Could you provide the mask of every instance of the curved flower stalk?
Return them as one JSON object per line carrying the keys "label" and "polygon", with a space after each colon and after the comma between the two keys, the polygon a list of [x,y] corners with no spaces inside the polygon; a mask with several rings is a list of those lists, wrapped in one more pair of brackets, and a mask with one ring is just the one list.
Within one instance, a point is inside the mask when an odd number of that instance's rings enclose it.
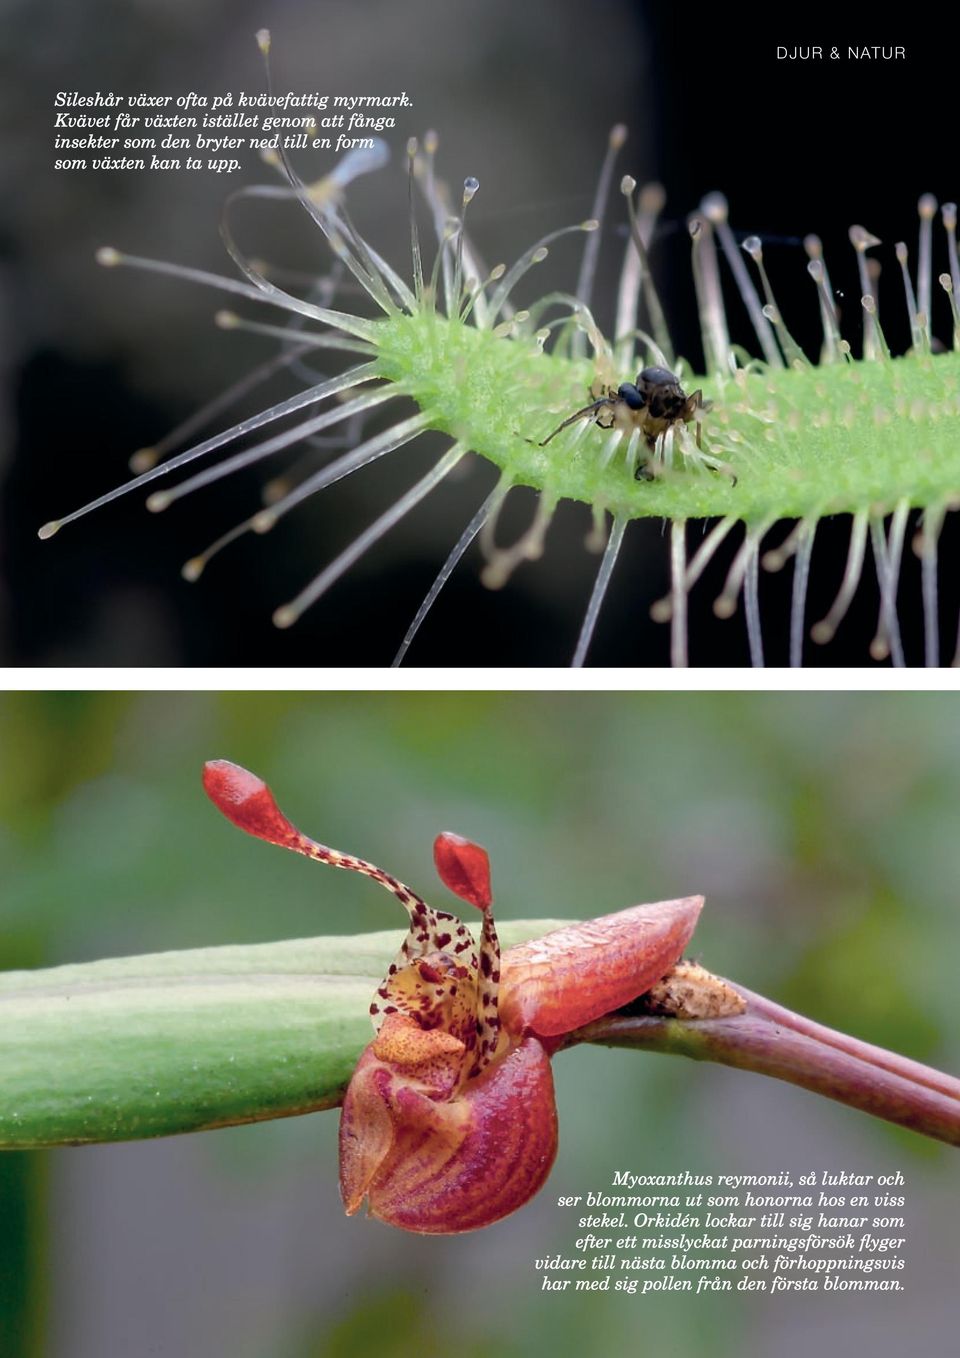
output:
{"label": "curved flower stalk", "polygon": [[712,997],[727,984],[713,977],[705,1004],[699,979],[695,987],[696,998],[690,1007],[690,964],[683,963],[658,987],[627,1012],[611,1014],[586,1026],[567,1040],[638,1049],[665,1050],[771,1076],[951,1144],[960,1146],[960,1080],[812,1021],[742,987],[735,988],[742,1008],[736,1014],[716,1008]]}
{"label": "curved flower stalk", "polygon": [[[497,466],[500,480],[464,528],[400,644],[395,663],[401,662],[442,587],[476,538],[485,559],[483,580],[501,588],[521,562],[538,558],[557,504],[566,497],[591,507],[590,548],[603,553],[572,661],[583,665],[630,521],[669,520],[670,592],[652,605],[653,617],[671,624],[671,661],[688,663],[687,599],[714,556],[736,544],[714,612],[729,618],[742,603],[753,664],[764,663],[759,576],[793,562],[789,663],[801,664],[807,635],[820,645],[833,638],[859,586],[870,549],[881,598],[871,657],[906,663],[897,610],[901,567],[908,542],[921,559],[925,663],[939,664],[938,543],[945,517],[960,501],[960,354],[955,203],[941,208],[947,268],[934,288],[934,197],[921,197],[917,273],[911,277],[907,244],[895,246],[913,343],[907,356],[892,358],[881,327],[876,288],[879,240],[860,225],[850,230],[860,278],[859,316],[841,316],[819,239],[806,237],[809,306],[820,311],[823,343],[817,364],[794,341],[774,296],[756,235],[736,243],[722,194],[709,194],[688,221],[707,375],[696,380],[675,349],[647,254],[665,198],[657,185],[639,192],[629,175],[620,182],[630,227],[611,337],[604,335],[591,310],[602,218],[625,128],[613,129],[591,219],[551,233],[525,250],[512,266],[486,267],[466,230],[466,214],[480,185],[469,177],[456,204],[435,175],[436,134],[409,145],[410,281],[358,231],[343,202],[350,181],[387,160],[383,143],[350,152],[327,177],[307,186],[280,150],[272,158],[287,184],[242,189],[228,200],[221,231],[242,280],[100,250],[102,265],[132,265],[212,286],[289,313],[286,328],[219,313],[219,324],[273,335],[285,346],[278,364],[309,379],[305,390],[170,457],[173,440],[135,455],[136,479],[40,529],[44,539],[91,510],[189,466],[186,479],[147,498],[155,512],[237,470],[309,440],[343,441],[344,452],[318,467],[312,459],[269,482],[263,507],[184,565],[185,578],[196,580],[213,557],[245,532],[266,533],[308,497],[435,429],[451,440],[434,467],[273,616],[279,628],[293,625],[352,565],[473,451]],[[283,275],[244,256],[229,219],[237,199],[295,199],[308,212],[333,252],[333,270],[301,296],[279,285]],[[606,421],[593,406],[651,364],[669,370],[690,394],[702,387],[704,400],[696,438],[683,417],[655,430],[635,420]],[[806,600],[816,528],[831,515],[849,516],[849,555],[835,601],[821,619],[807,618]],[[560,236],[588,233],[574,292],[554,292],[518,310],[513,296]],[[497,542],[497,522],[511,489],[532,486],[540,494],[530,527],[510,546]],[[731,343],[724,305],[732,283],[749,313],[761,358],[750,357]],[[413,399],[416,411],[365,437],[358,430],[367,415],[396,398]],[[431,266],[425,263],[413,200],[414,185],[423,193],[438,244]],[[352,355],[345,371],[320,376],[306,362],[316,352]],[[366,295],[373,316],[334,307],[345,282]],[[952,351],[936,352],[934,303],[952,326]],[[200,471],[193,465],[243,441],[249,445]],[[262,379],[267,364],[242,389]]]}
{"label": "curved flower stalk", "polygon": [[434,909],[388,872],[311,840],[290,823],[260,778],[221,759],[204,766],[204,787],[222,813],[245,832],[319,861],[370,876],[393,894],[409,912],[409,932],[369,1006],[375,1036],[359,1058],[343,1099],[339,1137],[341,1194],[348,1215],[367,1201],[371,1215],[400,1228],[426,1234],[453,1234],[489,1225],[523,1206],[546,1181],[556,1153],[558,1132],[550,1059],[557,1050],[584,1041],[669,1051],[761,1071],[946,1141],[960,1144],[960,1081],[811,1022],[680,959],[703,907],[702,896],[645,905],[558,929],[501,953],[493,918],[489,862],[483,848],[449,832],[437,836],[433,856],[445,886],[483,914],[478,946],[457,916]]}

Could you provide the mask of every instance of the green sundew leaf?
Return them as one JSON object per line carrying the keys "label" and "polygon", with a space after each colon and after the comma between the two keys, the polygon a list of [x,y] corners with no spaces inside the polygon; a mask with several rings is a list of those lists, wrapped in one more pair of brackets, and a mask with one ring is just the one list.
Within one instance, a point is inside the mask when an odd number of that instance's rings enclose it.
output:
{"label": "green sundew leaf", "polygon": [[[145,1138],[291,1115],[337,1106],[360,1053],[373,1037],[368,1005],[404,935],[389,931],[350,937],[326,937],[247,946],[231,946],[121,958],[41,970],[0,973],[0,1148],[12,1149]],[[498,927],[505,947],[539,936],[570,921],[507,921]]]}
{"label": "green sundew leaf", "polygon": [[[427,313],[377,322],[378,371],[410,393],[437,426],[500,467],[514,484],[529,485],[557,500],[567,498],[604,506],[629,518],[693,519],[729,516],[750,523],[880,508],[887,514],[901,500],[920,508],[952,501],[960,484],[960,447],[954,435],[960,403],[960,352],[910,356],[889,360],[739,372],[736,382],[687,377],[686,390],[701,386],[713,405],[705,426],[707,445],[737,477],[682,466],[649,482],[637,482],[626,470],[621,456],[608,461],[601,456],[604,434],[596,427],[577,438],[572,430],[542,447],[541,442],[560,421],[587,401],[596,366],[542,352],[529,334],[514,340]],[[503,393],[523,390],[523,401],[505,400]]]}

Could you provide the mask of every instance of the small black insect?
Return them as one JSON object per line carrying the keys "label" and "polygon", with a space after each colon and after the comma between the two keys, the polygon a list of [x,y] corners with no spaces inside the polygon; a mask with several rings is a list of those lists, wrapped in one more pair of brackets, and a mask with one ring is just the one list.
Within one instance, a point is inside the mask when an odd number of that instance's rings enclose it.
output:
{"label": "small black insect", "polygon": [[[608,429],[616,427],[625,433],[640,430],[650,453],[655,450],[657,440],[675,424],[696,421],[696,440],[698,448],[702,448],[701,431],[702,427],[701,414],[709,410],[712,403],[704,402],[701,388],[688,396],[683,390],[677,376],[664,367],[650,366],[639,372],[636,383],[624,382],[616,389],[607,387],[604,394],[563,421],[539,446],[544,446],[565,428],[579,420],[592,417],[601,428]],[[655,476],[648,458],[635,471],[636,479],[653,480]]]}

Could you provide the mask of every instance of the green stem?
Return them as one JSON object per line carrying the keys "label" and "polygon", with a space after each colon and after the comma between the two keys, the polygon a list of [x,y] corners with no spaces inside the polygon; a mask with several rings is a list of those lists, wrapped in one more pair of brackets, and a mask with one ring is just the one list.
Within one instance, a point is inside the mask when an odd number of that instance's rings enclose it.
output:
{"label": "green stem", "polygon": [[691,1021],[620,1013],[609,1015],[571,1034],[565,1044],[583,1042],[666,1052],[719,1063],[781,1079],[944,1142],[960,1146],[960,1080],[929,1067],[820,1025],[753,993],[734,982],[728,982],[748,1001],[745,1013],[731,1017]]}
{"label": "green stem", "polygon": [[[392,932],[166,953],[0,975],[0,1150],[154,1137],[298,1114],[337,1106],[360,1054],[371,1038],[368,1002],[402,936]],[[623,1013],[611,1014],[562,1039],[560,1047],[583,1042],[648,1049],[714,1061],[783,1079],[952,1144],[960,1144],[960,1080],[824,1027],[736,986],[749,1004],[745,1013],[732,1018],[690,1021]],[[509,921],[499,928],[506,946],[541,936],[565,921]]]}
{"label": "green stem", "polygon": [[[337,1106],[362,1051],[372,1038],[369,1001],[405,935],[387,931],[348,937],[328,937],[137,956],[48,969],[0,973],[0,1150],[154,1137],[299,1114]],[[506,946],[537,937],[570,921],[508,921],[499,929]]]}

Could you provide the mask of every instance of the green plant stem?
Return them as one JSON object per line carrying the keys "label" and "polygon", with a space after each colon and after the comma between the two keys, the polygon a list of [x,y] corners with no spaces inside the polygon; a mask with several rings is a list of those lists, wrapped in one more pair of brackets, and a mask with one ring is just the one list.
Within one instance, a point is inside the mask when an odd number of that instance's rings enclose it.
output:
{"label": "green plant stem", "polygon": [[[0,975],[0,1150],[136,1139],[219,1127],[337,1107],[360,1054],[371,1038],[368,1002],[404,935],[392,932],[166,953]],[[584,1042],[653,1050],[714,1061],[783,1079],[952,1144],[960,1144],[960,1080],[824,1027],[736,986],[749,1004],[745,1013],[733,1018],[687,1021],[620,1012],[607,1016],[560,1040],[558,1047]],[[505,946],[540,936],[570,921],[530,920],[505,922],[499,929]]]}
{"label": "green plant stem", "polygon": [[[294,1115],[337,1106],[363,1049],[372,1038],[369,1002],[405,936],[398,930],[343,937],[329,937],[162,953],[0,974],[0,1150],[147,1138]],[[498,930],[506,946],[537,937],[570,921],[506,921]]]}
{"label": "green plant stem", "polygon": [[716,1062],[780,1079],[953,1145],[960,1145],[960,1080],[807,1019],[733,983],[729,982],[747,1000],[747,1011],[737,1016],[693,1021],[625,1013],[611,1014],[576,1031],[565,1040],[565,1045],[581,1042],[665,1052]]}

